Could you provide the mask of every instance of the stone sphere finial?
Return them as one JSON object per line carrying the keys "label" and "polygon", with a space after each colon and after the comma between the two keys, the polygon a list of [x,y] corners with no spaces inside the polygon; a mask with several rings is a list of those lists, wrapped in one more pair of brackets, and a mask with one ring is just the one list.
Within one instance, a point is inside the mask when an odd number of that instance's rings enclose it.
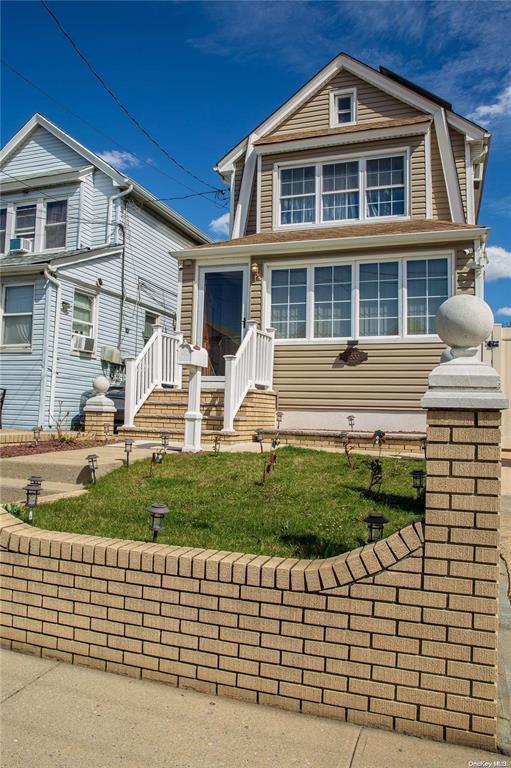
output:
{"label": "stone sphere finial", "polygon": [[450,347],[455,358],[457,349],[467,351],[476,348],[491,335],[494,322],[493,314],[488,304],[478,297],[468,294],[458,294],[446,300],[440,307],[437,313],[437,332],[441,339]]}
{"label": "stone sphere finial", "polygon": [[110,382],[106,376],[100,375],[92,379],[92,384],[94,389],[98,395],[105,395],[108,391],[110,386]]}

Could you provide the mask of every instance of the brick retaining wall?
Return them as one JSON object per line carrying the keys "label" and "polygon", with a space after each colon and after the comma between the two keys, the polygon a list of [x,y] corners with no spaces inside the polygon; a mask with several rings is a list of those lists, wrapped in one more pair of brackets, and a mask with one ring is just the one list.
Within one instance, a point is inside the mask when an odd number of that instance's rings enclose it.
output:
{"label": "brick retaining wall", "polygon": [[481,412],[430,411],[428,433],[428,490],[426,524],[415,523],[379,542],[331,559],[311,561],[182,548],[42,531],[3,513],[0,520],[0,541],[3,578],[3,642],[10,648],[111,671],[319,715],[487,749],[496,748],[496,646],[497,630],[499,446],[499,413]]}

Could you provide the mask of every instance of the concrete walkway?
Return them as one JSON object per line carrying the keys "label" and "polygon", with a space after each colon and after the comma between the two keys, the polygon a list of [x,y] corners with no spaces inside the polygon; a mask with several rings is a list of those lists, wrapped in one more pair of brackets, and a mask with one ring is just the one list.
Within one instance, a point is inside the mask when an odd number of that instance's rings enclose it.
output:
{"label": "concrete walkway", "polygon": [[502,756],[481,750],[438,743],[321,718],[317,718],[197,693],[145,680],[137,680],[4,650],[0,653],[2,702],[2,731],[1,764],[7,768],[184,768],[385,768],[445,767],[467,768],[471,761],[486,761],[489,768]]}

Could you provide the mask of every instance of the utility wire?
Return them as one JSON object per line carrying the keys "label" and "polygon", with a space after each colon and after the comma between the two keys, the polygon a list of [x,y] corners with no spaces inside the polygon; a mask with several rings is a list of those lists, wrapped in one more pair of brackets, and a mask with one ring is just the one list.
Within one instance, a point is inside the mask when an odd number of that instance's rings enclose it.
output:
{"label": "utility wire", "polygon": [[155,146],[173,163],[183,171],[204,185],[215,191],[218,189],[191,171],[167,151],[144,127],[123,103],[111,89],[103,78],[96,70],[71,36],[65,29],[58,18],[48,5],[45,0],[40,0],[40,2],[62,33],[70,43],[77,54],[87,66],[91,73],[130,120],[146,137]]}
{"label": "utility wire", "polygon": [[[140,156],[114,138],[107,134],[81,115],[73,110],[64,103],[50,94],[31,80],[25,75],[11,65],[4,59],[0,59],[2,65],[26,83],[65,110],[70,114],[98,133],[124,151],[132,155],[139,161],[143,163],[153,170],[175,182],[191,192],[196,192],[182,181],[167,173],[156,165]],[[210,202],[217,207],[222,207],[216,202],[212,200]],[[199,195],[205,193],[195,193]]]}

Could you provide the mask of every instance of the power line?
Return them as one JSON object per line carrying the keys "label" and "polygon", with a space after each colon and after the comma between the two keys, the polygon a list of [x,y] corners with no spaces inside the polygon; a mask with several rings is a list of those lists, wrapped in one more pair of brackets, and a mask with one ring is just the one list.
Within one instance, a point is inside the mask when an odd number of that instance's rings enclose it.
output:
{"label": "power line", "polygon": [[[81,115],[73,110],[64,103],[50,94],[35,83],[26,76],[3,59],[1,59],[1,64],[26,83],[75,117],[102,136],[110,141],[122,150],[132,155],[139,161],[143,163],[153,170],[179,184],[191,192],[196,191],[180,180],[167,173],[156,165],[148,161],[141,157],[114,138],[107,134]],[[216,207],[221,207],[215,201],[210,201]]]}
{"label": "power line", "polygon": [[48,5],[45,0],[40,0],[40,2],[62,33],[70,43],[77,54],[86,65],[92,74],[115,102],[119,106],[129,119],[146,137],[150,141],[173,163],[183,171],[204,185],[213,190],[218,189],[191,171],[167,151],[144,127],[123,103],[112,90],[100,74],[96,70],[71,36],[65,29],[58,18]]}

